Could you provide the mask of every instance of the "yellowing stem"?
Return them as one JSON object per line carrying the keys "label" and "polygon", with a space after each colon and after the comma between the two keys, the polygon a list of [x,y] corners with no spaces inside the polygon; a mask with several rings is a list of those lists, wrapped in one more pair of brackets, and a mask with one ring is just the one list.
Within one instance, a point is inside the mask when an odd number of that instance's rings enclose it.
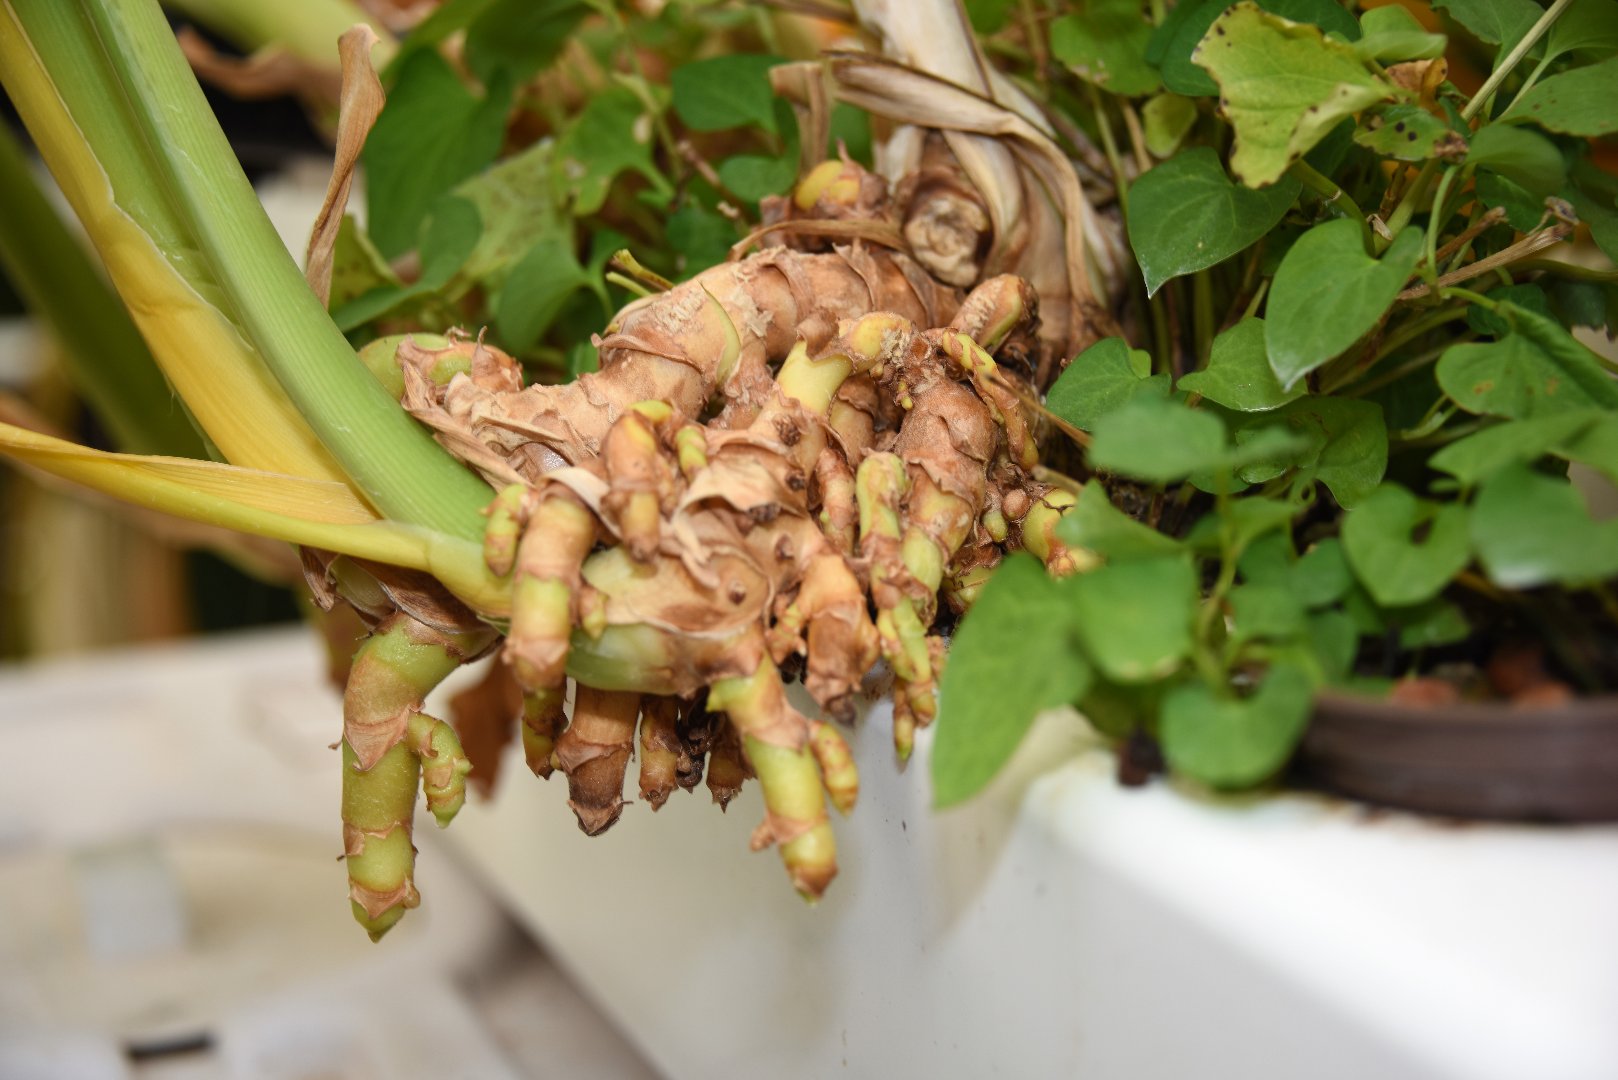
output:
{"label": "yellowing stem", "polygon": [[[212,297],[204,295],[186,274],[196,272],[181,226],[176,221],[139,221],[120,202],[133,193],[118,190],[91,147],[118,139],[110,123],[86,116],[87,130],[76,121],[44,60],[31,44],[30,31],[47,35],[53,28],[36,12],[26,30],[15,1],[0,8],[0,77],[63,192],[107,266],[110,277],[168,379],[215,446],[235,465],[347,483],[347,478],[291,402],[260,357]],[[83,70],[93,62],[57,55],[56,71]],[[65,9],[49,14],[49,24],[72,19]],[[161,213],[150,195],[133,194],[135,199]]]}

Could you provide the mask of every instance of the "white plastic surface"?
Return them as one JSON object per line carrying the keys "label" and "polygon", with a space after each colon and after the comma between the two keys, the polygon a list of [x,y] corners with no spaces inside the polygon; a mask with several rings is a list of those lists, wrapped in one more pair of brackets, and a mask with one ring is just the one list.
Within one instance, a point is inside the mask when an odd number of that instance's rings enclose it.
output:
{"label": "white plastic surface", "polygon": [[748,855],[746,837],[762,811],[753,786],[722,818],[700,788],[657,813],[632,805],[611,833],[591,841],[577,831],[563,805],[565,790],[512,776],[493,805],[471,809],[451,836],[670,1077],[1082,1076],[1094,1080],[1365,1080],[1612,1080],[1618,1062],[1618,829],[1445,825],[1300,795],[1214,803],[1162,784],[1125,790],[1112,779],[1113,761],[1074,716],[1046,716],[1008,774],[984,799],[941,815],[927,810],[926,741],[906,776],[895,774],[884,721],[873,717],[856,739],[864,789],[855,815],[838,827],[843,873],[815,909],[794,897],[773,854]]}
{"label": "white plastic surface", "polygon": [[[565,785],[532,780],[514,758],[495,803],[469,806],[446,834],[423,827],[422,907],[377,951],[348,922],[334,848],[336,698],[320,685],[316,643],[292,630],[185,649],[151,650],[0,673],[0,724],[13,765],[0,802],[0,1075],[118,1076],[121,1061],[94,1032],[165,1034],[209,1020],[236,1075],[291,1076],[307,1064],[284,1038],[362,1075],[409,1075],[431,1057],[368,1041],[399,1013],[369,1009],[347,979],[383,979],[417,1001],[407,1018],[417,1036],[436,1030],[473,1043],[472,1075],[498,1076],[503,1066],[433,974],[488,949],[486,904],[458,875],[457,861],[475,865],[664,1074],[676,1078],[1084,1076],[1088,1080],[1351,1080],[1612,1080],[1618,1060],[1618,830],[1443,825],[1298,795],[1212,804],[1165,785],[1124,791],[1077,719],[1048,716],[994,790],[967,807],[937,815],[926,808],[925,738],[907,775],[893,770],[884,721],[871,719],[854,739],[866,789],[853,819],[838,824],[843,873],[816,909],[794,897],[773,853],[749,854],[746,840],[761,811],[754,785],[722,816],[700,788],[655,814],[636,804],[605,837],[584,838],[565,806]],[[51,899],[72,894],[72,851],[145,834],[160,836],[211,960],[195,967],[139,958],[110,981],[76,940],[78,914]],[[268,885],[217,871],[225,842],[243,870],[271,868]],[[211,915],[226,900],[267,943]],[[277,907],[301,928],[298,947],[266,920]],[[606,1075],[580,1055],[555,1075]]]}
{"label": "white plastic surface", "polygon": [[[443,847],[427,814],[418,818],[419,885],[430,901],[378,945],[371,945],[349,915],[338,821],[339,758],[329,746],[341,730],[340,701],[323,682],[324,660],[314,634],[300,628],[189,645],[140,649],[0,670],[0,732],[10,763],[0,797],[0,1080],[113,1080],[160,1075],[245,1080],[452,1077],[504,1080],[554,1060],[589,1063],[578,1075],[643,1080],[649,1075],[634,1053],[512,928],[498,907]],[[124,1049],[190,1043],[205,1049],[133,1067]],[[503,1000],[490,1007],[490,993],[528,1005],[515,1039]]]}

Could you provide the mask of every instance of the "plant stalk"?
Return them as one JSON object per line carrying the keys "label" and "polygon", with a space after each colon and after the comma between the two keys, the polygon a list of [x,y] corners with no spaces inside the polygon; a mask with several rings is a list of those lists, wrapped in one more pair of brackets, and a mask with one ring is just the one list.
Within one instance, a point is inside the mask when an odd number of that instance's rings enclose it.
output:
{"label": "plant stalk", "polygon": [[1462,119],[1469,122],[1477,116],[1515,67],[1570,5],[1573,0],[1555,0],[1527,32],[1490,76],[1462,112]]}
{"label": "plant stalk", "polygon": [[9,130],[0,124],[0,264],[36,316],[45,322],[62,346],[65,364],[74,384],[121,449],[137,453],[206,458],[207,451],[176,399],[131,318],[34,180],[25,153]]}
{"label": "plant stalk", "polygon": [[262,209],[190,71],[157,4],[151,0],[80,0],[103,45],[110,69],[127,94],[137,125],[154,146],[168,191],[195,228],[199,244],[235,308],[240,321],[303,416],[361,490],[388,516],[474,539],[482,533],[479,513],[491,494],[486,486],[445,452],[370,376],[311,290]]}

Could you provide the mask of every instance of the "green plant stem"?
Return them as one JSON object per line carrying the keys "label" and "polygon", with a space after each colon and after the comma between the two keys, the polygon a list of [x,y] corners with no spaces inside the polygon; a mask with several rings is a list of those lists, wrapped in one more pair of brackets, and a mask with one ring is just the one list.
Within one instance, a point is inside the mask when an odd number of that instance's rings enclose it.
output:
{"label": "green plant stem", "polygon": [[[1152,325],[1154,359],[1153,368],[1154,372],[1172,371],[1173,347],[1168,317],[1165,307],[1164,293],[1160,291],[1148,301]],[[1140,290],[1144,296],[1144,284]]]}
{"label": "green plant stem", "polygon": [[1456,319],[1465,317],[1465,307],[1439,308],[1419,316],[1402,325],[1385,340],[1374,357],[1372,364],[1378,363],[1409,342],[1418,338],[1428,332]]}
{"label": "green plant stem", "polygon": [[1437,239],[1447,218],[1443,210],[1451,186],[1459,171],[1457,167],[1453,166],[1445,170],[1435,195],[1426,236],[1426,257],[1424,274],[1430,284],[1435,284],[1439,273]]}
{"label": "green plant stem", "polygon": [[1501,119],[1510,114],[1517,104],[1542,75],[1554,58],[1548,50],[1516,91],[1512,101],[1496,120]]}
{"label": "green plant stem", "polygon": [[1439,166],[1438,159],[1431,159],[1424,163],[1385,223],[1386,236],[1378,235],[1374,246],[1376,253],[1384,251],[1394,237],[1408,225]]}
{"label": "green plant stem", "polygon": [[1453,442],[1484,429],[1492,422],[1492,418],[1481,418],[1477,420],[1457,425],[1452,428],[1442,429],[1430,435],[1411,439],[1390,439],[1390,443],[1405,449],[1440,446]]}
{"label": "green plant stem", "polygon": [[[109,68],[125,94],[139,130],[164,173],[158,181],[193,228],[202,253],[224,289],[241,327],[261,352],[295,405],[358,487],[389,517],[472,539],[481,533],[480,511],[491,495],[487,487],[449,455],[372,380],[307,284],[264,213],[186,63],[157,4],[151,0],[79,0]],[[42,0],[15,0],[19,10]]]}
{"label": "green plant stem", "polygon": [[1093,85],[1086,83],[1085,87],[1102,145],[1112,176],[1120,210],[1127,216],[1128,204],[1128,180],[1116,140],[1100,94]]}
{"label": "green plant stem", "polygon": [[1206,364],[1211,352],[1211,345],[1215,330],[1211,275],[1210,270],[1203,270],[1193,276],[1193,325],[1196,363],[1199,368]]}
{"label": "green plant stem", "polygon": [[1307,187],[1321,197],[1325,204],[1359,223],[1367,252],[1374,252],[1374,238],[1366,216],[1353,198],[1341,187],[1315,169],[1302,159],[1293,162],[1289,171]]}
{"label": "green plant stem", "polygon": [[208,457],[204,444],[179,405],[138,330],[113,291],[33,179],[25,154],[7,127],[0,125],[0,263],[33,312],[48,324],[63,348],[65,365],[77,391],[84,396],[121,450],[135,453],[190,457]]}
{"label": "green plant stem", "polygon": [[1478,292],[1456,286],[1450,286],[1442,289],[1439,295],[1445,299],[1461,299],[1484,308],[1492,312],[1497,312],[1499,308],[1498,302]]}
{"label": "green plant stem", "polygon": [[359,4],[346,0],[167,0],[165,5],[210,28],[248,54],[269,46],[280,49],[313,65],[332,70],[338,67],[337,39],[356,23],[368,23],[380,38],[373,54],[379,65],[390,59],[396,47],[392,35]]}
{"label": "green plant stem", "polygon": [[1242,318],[1250,318],[1254,316],[1267,294],[1270,282],[1268,278],[1260,283],[1244,311]]}
{"label": "green plant stem", "polygon": [[1193,659],[1204,678],[1211,686],[1222,687],[1227,683],[1227,666],[1215,661],[1210,639],[1216,620],[1222,616],[1225,599],[1235,582],[1239,554],[1231,540],[1228,521],[1229,496],[1222,492],[1216,496],[1217,508],[1221,522],[1221,561],[1218,575],[1213,586],[1197,611],[1193,639]]}
{"label": "green plant stem", "polygon": [[1527,32],[1490,76],[1462,112],[1462,120],[1469,122],[1476,117],[1516,66],[1570,5],[1573,0],[1555,0]]}

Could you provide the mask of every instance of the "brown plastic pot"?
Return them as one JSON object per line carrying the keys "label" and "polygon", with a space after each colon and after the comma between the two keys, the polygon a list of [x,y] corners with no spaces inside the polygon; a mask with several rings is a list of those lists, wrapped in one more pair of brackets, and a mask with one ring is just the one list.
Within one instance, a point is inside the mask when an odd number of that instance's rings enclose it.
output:
{"label": "brown plastic pot", "polygon": [[1321,694],[1296,762],[1310,780],[1328,790],[1367,802],[1445,816],[1501,820],[1571,822],[1618,822],[1618,696],[1589,697],[1555,707],[1528,708],[1488,703],[1422,706],[1336,693]]}

